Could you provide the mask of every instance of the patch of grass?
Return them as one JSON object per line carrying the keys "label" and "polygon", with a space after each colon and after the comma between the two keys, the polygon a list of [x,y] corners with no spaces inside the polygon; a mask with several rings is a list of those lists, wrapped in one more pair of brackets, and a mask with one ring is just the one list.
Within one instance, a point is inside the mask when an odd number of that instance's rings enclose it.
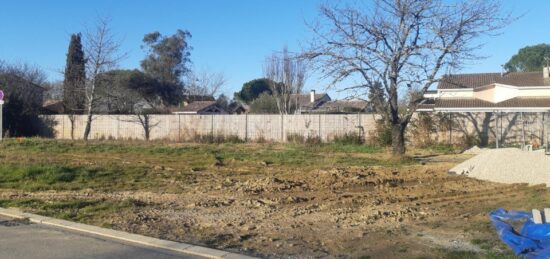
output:
{"label": "patch of grass", "polygon": [[431,145],[424,148],[425,149],[435,153],[442,154],[452,154],[457,152],[457,151],[454,146],[445,144],[433,144],[435,145]]}
{"label": "patch of grass", "polygon": [[[25,165],[10,163],[10,164],[0,164],[0,188],[11,188],[20,189],[28,191],[55,190],[75,190],[89,188],[100,189],[115,189],[115,187],[122,187],[122,189],[129,189],[127,185],[144,174],[131,168],[124,170],[117,168],[106,169],[98,168],[91,168],[79,166],[57,165]],[[133,187],[141,187],[142,185]]]}
{"label": "patch of grass", "polygon": [[491,240],[485,239],[474,239],[470,241],[472,242],[471,243],[478,246],[482,249],[485,250],[489,250],[496,246],[495,242]]}
{"label": "patch of grass", "polygon": [[277,170],[301,170],[328,169],[336,167],[361,166],[377,166],[398,167],[419,163],[411,158],[393,159],[383,153],[384,149],[367,145],[335,143],[283,144],[222,143],[218,144],[167,144],[159,142],[119,141],[68,141],[31,138],[22,140],[8,139],[0,143],[0,158],[7,162],[0,164],[0,188],[10,188],[28,191],[55,190],[79,190],[89,188],[102,191],[147,190],[157,190],[162,189],[178,192],[187,182],[192,183],[193,179],[188,175],[200,172],[225,172],[258,173],[258,167],[265,164]]}
{"label": "patch of grass", "polygon": [[500,253],[501,252],[496,252],[478,253],[471,251],[444,251],[444,258],[449,259],[519,259],[522,257],[519,257],[510,252]]}
{"label": "patch of grass", "polygon": [[30,210],[35,213],[45,216],[52,217],[81,222],[86,222],[106,215],[110,215],[132,207],[139,206],[135,201],[129,200],[121,201],[121,202],[97,200],[85,200],[79,199],[59,201],[45,201],[37,199],[12,199],[8,200],[0,200],[0,207],[16,207]]}
{"label": "patch of grass", "polygon": [[361,145],[365,142],[363,137],[356,133],[345,133],[347,134],[335,136],[333,140],[332,139],[332,143],[336,144],[345,145]]}

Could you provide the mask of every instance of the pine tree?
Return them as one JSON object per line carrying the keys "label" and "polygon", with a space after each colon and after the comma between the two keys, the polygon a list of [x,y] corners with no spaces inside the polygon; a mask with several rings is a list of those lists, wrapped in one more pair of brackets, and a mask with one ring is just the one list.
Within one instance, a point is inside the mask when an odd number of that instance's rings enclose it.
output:
{"label": "pine tree", "polygon": [[73,114],[83,113],[85,106],[85,60],[84,53],[81,41],[81,36],[79,32],[78,34],[72,34],[68,51],[64,77],[65,75],[63,86],[63,100],[67,114]]}

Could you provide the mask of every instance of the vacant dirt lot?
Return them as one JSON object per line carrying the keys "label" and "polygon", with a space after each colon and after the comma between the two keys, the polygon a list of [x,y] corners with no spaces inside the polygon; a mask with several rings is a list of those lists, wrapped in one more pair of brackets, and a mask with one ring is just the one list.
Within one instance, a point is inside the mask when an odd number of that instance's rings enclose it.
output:
{"label": "vacant dirt lot", "polygon": [[550,193],[544,186],[508,185],[486,182],[459,176],[448,176],[447,169],[471,156],[448,154],[432,150],[415,150],[409,156],[418,156],[420,160],[392,160],[384,150],[362,146],[340,145],[199,144],[92,143],[33,140],[11,141],[0,143],[0,206],[17,206],[33,212],[166,239],[188,242],[265,257],[436,258],[492,258],[513,257],[498,240],[488,220],[487,213],[498,207],[527,210],[536,207],[542,207],[550,201]]}

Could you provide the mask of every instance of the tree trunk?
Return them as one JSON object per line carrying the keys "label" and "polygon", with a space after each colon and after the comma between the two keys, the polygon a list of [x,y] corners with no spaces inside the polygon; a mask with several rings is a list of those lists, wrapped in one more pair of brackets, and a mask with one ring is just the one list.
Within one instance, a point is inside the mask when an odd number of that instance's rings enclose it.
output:
{"label": "tree trunk", "polygon": [[86,141],[88,140],[91,129],[92,119],[93,114],[90,112],[89,111],[87,118],[86,125],[84,133],[84,140]]}
{"label": "tree trunk", "polygon": [[70,114],[69,116],[68,114],[68,117],[70,121],[70,128],[71,126],[70,130],[71,140],[74,140],[74,135],[75,123],[75,119],[76,119],[74,114]]}
{"label": "tree trunk", "polygon": [[405,152],[405,130],[406,126],[399,123],[397,124],[393,124],[392,122],[392,154],[395,156],[402,156]]}
{"label": "tree trunk", "polygon": [[149,115],[145,114],[147,115],[143,115],[144,117],[144,126],[143,124],[145,135],[145,140],[148,141],[150,140],[150,126]]}

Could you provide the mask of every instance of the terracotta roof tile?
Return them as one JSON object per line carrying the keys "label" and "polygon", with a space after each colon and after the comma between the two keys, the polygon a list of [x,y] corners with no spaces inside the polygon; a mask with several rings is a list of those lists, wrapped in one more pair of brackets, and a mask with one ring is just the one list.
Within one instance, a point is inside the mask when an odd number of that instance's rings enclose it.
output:
{"label": "terracotta roof tile", "polygon": [[[291,102],[295,102],[296,98],[300,107],[307,107],[314,106],[316,105],[312,105],[311,101],[310,97],[311,99],[310,93],[305,93],[303,94],[291,94],[290,98]],[[317,93],[314,95],[315,101],[315,103],[327,95],[326,93]]]}
{"label": "terracotta roof tile", "polygon": [[475,88],[496,83],[521,87],[522,86],[541,86],[550,85],[550,80],[544,80],[542,72],[518,72],[516,73],[507,73],[503,75],[499,73],[491,73],[469,74],[445,75],[440,81],[438,85],[438,89],[450,89],[471,88]]}
{"label": "terracotta roof tile", "polygon": [[515,98],[509,99],[498,103],[494,103],[478,99],[467,98],[439,99],[435,100],[435,108],[501,108],[511,108],[530,107],[534,107],[538,108],[543,107],[550,107],[550,97],[517,97]]}
{"label": "terracotta roof tile", "polygon": [[202,110],[212,105],[213,105],[217,103],[214,101],[196,101],[189,104],[178,110],[178,111],[185,112],[197,112]]}
{"label": "terracotta roof tile", "polygon": [[368,108],[369,103],[366,101],[358,100],[355,100],[351,101],[331,101],[323,103],[320,108],[332,109],[336,109],[341,110],[348,108],[362,110]]}

